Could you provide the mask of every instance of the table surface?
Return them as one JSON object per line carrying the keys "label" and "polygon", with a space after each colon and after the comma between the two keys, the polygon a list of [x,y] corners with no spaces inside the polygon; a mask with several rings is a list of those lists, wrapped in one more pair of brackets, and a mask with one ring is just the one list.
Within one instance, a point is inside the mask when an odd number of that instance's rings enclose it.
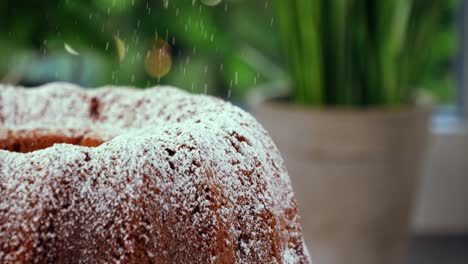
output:
{"label": "table surface", "polygon": [[468,264],[468,234],[464,235],[450,236],[421,236],[413,239],[410,246],[410,255],[407,264]]}

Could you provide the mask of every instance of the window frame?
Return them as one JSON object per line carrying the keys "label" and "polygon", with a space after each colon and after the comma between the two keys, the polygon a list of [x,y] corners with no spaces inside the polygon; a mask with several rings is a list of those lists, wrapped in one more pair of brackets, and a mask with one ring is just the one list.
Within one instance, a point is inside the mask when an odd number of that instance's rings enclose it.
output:
{"label": "window frame", "polygon": [[459,9],[458,19],[460,36],[459,41],[459,51],[455,62],[457,85],[457,101],[453,107],[442,107],[437,110],[433,118],[432,134],[430,148],[428,153],[423,175],[420,182],[413,225],[413,231],[417,234],[451,234],[468,233],[468,179],[468,0],[463,0]]}
{"label": "window frame", "polygon": [[467,105],[468,101],[468,43],[468,1],[463,0],[461,4],[460,12],[458,21],[460,26],[459,27],[460,36],[459,47],[459,61],[457,62],[458,96],[459,94],[457,102],[458,102],[459,112],[461,116],[466,125],[468,114],[468,109]]}

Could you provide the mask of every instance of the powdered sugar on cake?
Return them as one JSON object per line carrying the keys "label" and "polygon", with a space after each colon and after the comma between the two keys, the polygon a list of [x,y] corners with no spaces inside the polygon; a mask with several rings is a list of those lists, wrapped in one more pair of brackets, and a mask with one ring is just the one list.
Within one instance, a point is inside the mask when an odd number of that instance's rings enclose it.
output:
{"label": "powdered sugar on cake", "polygon": [[0,263],[33,261],[38,259],[62,262],[101,262],[167,263],[308,263],[298,222],[295,203],[289,179],[280,155],[267,133],[251,116],[235,106],[213,97],[192,95],[174,88],[160,87],[139,91],[127,88],[108,87],[86,91],[69,84],[57,83],[33,89],[0,86],[0,123],[2,132],[34,131],[38,129],[63,133],[88,133],[106,142],[98,147],[92,148],[62,144],[29,153],[16,153],[0,150]]}

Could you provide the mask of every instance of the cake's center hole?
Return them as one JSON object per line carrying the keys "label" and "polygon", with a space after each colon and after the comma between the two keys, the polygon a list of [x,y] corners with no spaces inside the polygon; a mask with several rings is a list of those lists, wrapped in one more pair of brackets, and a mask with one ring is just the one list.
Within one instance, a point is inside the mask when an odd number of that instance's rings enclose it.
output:
{"label": "cake's center hole", "polygon": [[7,138],[0,138],[0,149],[1,149],[13,152],[23,153],[27,153],[51,147],[55,144],[61,143],[89,147],[96,147],[104,143],[102,140],[96,138],[80,136],[70,136],[58,134],[48,133],[24,132],[17,133],[8,133]]}

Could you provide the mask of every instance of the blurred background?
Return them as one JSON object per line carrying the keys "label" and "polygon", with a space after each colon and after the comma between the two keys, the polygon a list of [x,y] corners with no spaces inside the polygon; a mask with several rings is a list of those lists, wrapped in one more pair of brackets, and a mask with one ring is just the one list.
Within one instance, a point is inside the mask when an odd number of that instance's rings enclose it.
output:
{"label": "blurred background", "polygon": [[[143,88],[160,84],[171,84],[195,92],[204,92],[225,98],[230,97],[234,100],[242,100],[251,88],[262,83],[280,80],[285,74],[279,66],[282,60],[269,1],[223,1],[215,6],[205,5],[199,1],[173,0],[166,2],[162,0],[150,1],[132,0],[98,0],[68,1],[64,0],[34,1],[21,0],[17,1],[1,1],[0,6],[1,23],[0,42],[0,56],[2,60],[0,71],[2,81],[31,86],[53,81],[69,81],[91,87],[110,84],[135,86]],[[157,40],[165,41],[170,49],[170,61],[166,60],[163,64],[171,64],[169,72],[152,72],[145,69],[145,59]],[[80,55],[67,52],[65,44]]]}
{"label": "blurred background", "polygon": [[[173,85],[196,92],[204,92],[224,98],[242,101],[251,90],[258,86],[283,89],[288,76],[285,67],[286,60],[280,51],[281,45],[275,23],[273,4],[270,0],[226,0],[213,6],[202,1],[182,0],[150,0],[83,0],[79,1],[63,0],[35,1],[19,0],[13,1],[5,0],[0,2],[0,57],[2,62],[0,66],[0,77],[2,81],[27,86],[34,86],[53,81],[69,81],[88,87],[93,87],[111,84],[136,86],[143,88],[159,84]],[[440,105],[453,105],[457,100],[457,91],[455,83],[454,60],[458,45],[458,33],[457,1],[445,1],[443,13],[443,24],[439,25],[423,87],[433,94]],[[145,61],[158,39],[166,42],[170,50],[170,60],[164,60],[163,65],[171,64],[170,70],[157,72],[145,69]]]}
{"label": "blurred background", "polygon": [[[126,85],[144,88],[156,85],[172,85],[196,93],[204,93],[220,97],[245,107],[246,100],[256,91],[281,92],[289,86],[287,62],[283,55],[272,2],[268,0],[147,0],[55,0],[41,1],[19,0],[2,0],[0,6],[0,82],[30,87],[56,81],[72,82],[87,87],[96,87],[106,85]],[[409,263],[468,263],[468,162],[468,137],[465,125],[464,106],[468,103],[466,74],[468,58],[468,33],[467,12],[464,1],[444,1],[441,23],[438,24],[431,50],[429,64],[421,88],[433,97],[437,104],[432,127],[434,146],[430,153],[418,197],[415,219],[413,226],[414,234]]]}

